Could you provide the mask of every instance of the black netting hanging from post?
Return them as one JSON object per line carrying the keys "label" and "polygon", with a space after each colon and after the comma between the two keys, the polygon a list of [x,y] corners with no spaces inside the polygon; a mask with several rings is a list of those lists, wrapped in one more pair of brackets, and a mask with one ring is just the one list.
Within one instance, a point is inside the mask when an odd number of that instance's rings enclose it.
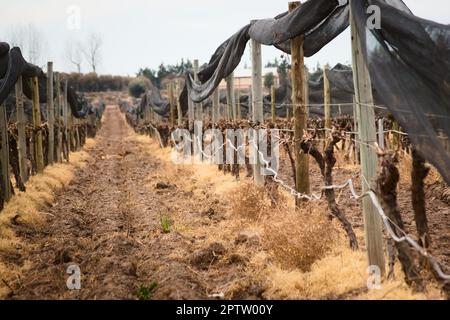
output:
{"label": "black netting hanging from post", "polygon": [[[411,14],[408,8],[399,0],[362,0],[352,2],[352,12],[357,24],[357,28],[362,40],[365,59],[369,68],[373,85],[386,106],[400,124],[407,132],[413,146],[419,151],[422,156],[437,168],[446,181],[450,184],[450,151],[449,147],[450,125],[450,26],[437,23],[419,18]],[[377,5],[381,11],[381,29],[367,29],[366,22],[368,17],[366,12],[369,5]]]}

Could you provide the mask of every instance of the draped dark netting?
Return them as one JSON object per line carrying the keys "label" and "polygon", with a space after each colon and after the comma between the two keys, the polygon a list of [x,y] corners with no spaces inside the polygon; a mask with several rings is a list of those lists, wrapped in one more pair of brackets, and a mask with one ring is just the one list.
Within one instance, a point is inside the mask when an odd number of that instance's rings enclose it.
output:
{"label": "draped dark netting", "polygon": [[[448,147],[448,140],[450,133],[450,26],[440,24],[413,16],[401,0],[364,0],[360,1],[352,1],[352,10],[363,45],[363,52],[370,71],[372,81],[385,105],[408,134],[413,145],[423,157],[437,168],[447,183],[450,183],[450,151]],[[368,5],[378,5],[381,10],[381,29],[367,30],[366,25],[367,16],[366,11]]]}
{"label": "draped dark netting", "polygon": [[[450,151],[448,147],[450,111],[450,27],[414,16],[402,0],[362,0],[351,2],[357,28],[362,40],[364,56],[372,78],[375,102],[385,105],[408,134],[413,145],[421,155],[437,168],[447,183],[450,183]],[[253,39],[263,44],[274,46],[289,54],[289,39],[299,35],[305,35],[304,50],[307,57],[316,53],[348,27],[350,7],[347,0],[309,0],[291,13],[283,13],[272,19],[259,20],[244,27],[222,44],[216,51],[207,65],[199,72],[199,83],[194,83],[192,73],[186,74],[186,85],[180,97],[183,113],[187,110],[188,95],[195,102],[201,102],[208,98],[219,84],[222,79],[227,77],[238,66],[248,40]],[[329,72],[333,103],[350,99],[353,92],[350,70],[335,70]],[[368,5],[377,5],[381,10],[381,29],[366,29],[366,22],[368,18],[367,9]],[[320,83],[311,83],[310,103],[322,103],[319,90]],[[314,113],[320,114],[320,107],[309,109]]]}
{"label": "draped dark netting", "polygon": [[162,97],[160,91],[157,87],[153,86],[149,91],[141,96],[141,100],[139,105],[136,111],[139,116],[143,116],[143,113],[146,106],[151,106],[154,112],[162,116],[168,116],[170,111],[170,105],[167,99]]}
{"label": "draped dark netting", "polygon": [[242,28],[219,47],[214,54],[208,64],[199,74],[200,83],[194,83],[192,73],[187,73],[186,80],[187,92],[183,92],[182,99],[189,91],[189,97],[195,102],[201,102],[211,95],[222,79],[230,75],[239,64],[247,43],[251,38],[265,45],[275,45],[286,52],[290,52],[287,41],[297,35],[305,34],[305,55],[310,56],[314,54],[343,31],[348,25],[348,9],[345,5],[345,1],[331,0],[310,0],[290,13],[284,13],[273,19],[258,20]]}
{"label": "draped dark netting", "polygon": [[[0,42],[0,104],[4,103],[10,95],[14,93],[15,84],[21,75],[22,76],[23,92],[27,98],[32,99],[31,81],[32,77],[38,77],[39,103],[47,103],[47,78],[44,72],[38,67],[25,61],[19,48],[15,47],[11,49],[8,43]],[[69,83],[67,91],[67,99],[73,115],[77,118],[85,117],[89,111],[90,106],[85,99],[77,94],[72,86]]]}

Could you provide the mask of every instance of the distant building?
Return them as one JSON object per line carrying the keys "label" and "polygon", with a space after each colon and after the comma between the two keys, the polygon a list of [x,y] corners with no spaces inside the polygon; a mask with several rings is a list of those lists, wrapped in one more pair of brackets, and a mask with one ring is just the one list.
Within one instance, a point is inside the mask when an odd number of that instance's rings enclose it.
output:
{"label": "distant building", "polygon": [[[235,89],[237,89],[245,91],[250,89],[252,84],[252,69],[238,69],[234,71],[234,76],[235,80],[234,81]],[[277,86],[279,85],[279,77],[278,73],[277,68],[263,68],[262,72],[263,78],[263,84],[264,82],[264,78],[266,74],[271,73],[274,75],[274,85]],[[226,84],[225,80],[222,80],[219,86],[219,90],[226,90]]]}

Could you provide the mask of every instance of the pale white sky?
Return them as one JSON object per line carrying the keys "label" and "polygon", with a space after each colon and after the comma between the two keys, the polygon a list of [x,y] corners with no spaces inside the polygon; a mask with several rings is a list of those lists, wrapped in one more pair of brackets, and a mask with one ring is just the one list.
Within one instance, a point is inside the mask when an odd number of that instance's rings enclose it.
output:
{"label": "pale white sky", "polygon": [[[140,67],[148,67],[156,69],[160,63],[176,63],[182,58],[198,58],[201,63],[208,61],[217,46],[241,27],[253,19],[272,17],[286,10],[288,1],[270,0],[187,0],[127,0],[0,0],[0,41],[10,41],[12,30],[32,24],[37,27],[45,40],[40,64],[42,65],[48,60],[54,61],[55,69],[61,71],[75,71],[75,67],[68,62],[64,53],[65,41],[84,41],[90,32],[100,33],[103,40],[101,63],[98,68],[99,73],[108,74],[134,75]],[[312,69],[318,63],[322,64],[329,63],[333,65],[338,62],[346,63],[350,61],[350,51],[349,34],[348,30],[313,57],[306,60],[307,65]],[[418,16],[446,24],[450,23],[450,0],[404,0],[414,13]],[[280,56],[281,52],[273,48],[263,47],[263,63]],[[71,14],[74,7],[80,9],[80,28],[77,29]],[[242,64],[251,64],[247,51]],[[83,62],[82,72],[89,72],[89,66]],[[75,28],[68,28],[68,22],[72,24]]]}

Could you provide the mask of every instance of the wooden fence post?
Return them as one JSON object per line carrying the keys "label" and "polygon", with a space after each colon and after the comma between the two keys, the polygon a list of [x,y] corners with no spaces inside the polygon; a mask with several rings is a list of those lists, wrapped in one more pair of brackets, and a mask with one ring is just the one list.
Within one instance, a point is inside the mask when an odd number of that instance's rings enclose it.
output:
{"label": "wooden fence post", "polygon": [[[376,176],[377,156],[373,146],[376,141],[375,118],[374,108],[372,108],[373,102],[372,89],[369,72],[364,60],[361,42],[355,21],[351,12],[350,17],[352,48],[352,54],[354,83],[358,120],[361,160],[362,189],[364,193],[371,188]],[[384,275],[385,267],[385,262],[383,248],[383,241],[381,219],[376,210],[377,210],[369,197],[363,198],[363,209],[366,245],[368,256],[368,261],[370,266],[377,266]]]}
{"label": "wooden fence post", "polygon": [[393,142],[393,146],[392,149],[401,149],[400,136],[400,135],[398,132],[400,129],[399,125],[397,121],[393,120],[392,129],[397,132],[393,132],[392,138]]}
{"label": "wooden fence post", "polygon": [[309,71],[307,67],[305,65],[305,73],[304,92],[304,102],[306,110],[306,117],[309,118]]}
{"label": "wooden fence post", "polygon": [[7,118],[6,107],[4,104],[0,106],[0,128],[1,134],[0,132],[1,144],[1,170],[2,178],[1,185],[3,192],[3,198],[4,202],[8,202],[12,195],[11,183],[9,173],[10,173],[9,154],[9,144],[8,123]]}
{"label": "wooden fence post", "polygon": [[271,87],[271,106],[272,122],[275,123],[276,119],[276,94],[275,87],[273,84]]}
{"label": "wooden fence post", "polygon": [[226,78],[227,92],[227,104],[228,108],[227,109],[228,119],[233,120],[237,119],[236,118],[236,104],[235,100],[234,81],[234,72],[233,72]]}
{"label": "wooden fence post", "polygon": [[380,118],[378,121],[378,144],[379,146],[382,150],[385,149],[384,132],[384,122],[383,118]]}
{"label": "wooden fence post", "polygon": [[180,85],[179,81],[177,79],[176,86],[176,98],[175,96],[177,106],[177,110],[178,116],[177,123],[180,128],[182,125],[183,116],[182,113],[180,101],[179,99]]}
{"label": "wooden fence post", "polygon": [[74,130],[76,143],[76,149],[77,151],[81,149],[81,144],[80,129],[81,119],[75,118],[74,119],[75,126]]}
{"label": "wooden fence post", "polygon": [[170,106],[169,123],[171,127],[174,127],[175,119],[175,101],[174,97],[175,93],[175,88],[172,82],[170,83],[169,84],[169,102]]}
{"label": "wooden fence post", "polygon": [[67,78],[66,80],[65,78],[64,85],[63,106],[63,111],[64,129],[65,139],[64,148],[65,152],[64,156],[66,161],[69,162],[70,158],[70,141],[69,122],[69,116],[68,114],[69,110],[67,98],[68,82]]}
{"label": "wooden fence post", "polygon": [[[262,78],[262,63],[261,44],[256,41],[257,40],[251,39],[252,69],[252,108],[253,122],[262,124],[264,122],[263,111],[263,94],[262,89],[263,85]],[[264,177],[261,173],[261,163],[259,157],[259,152],[258,135],[256,141],[257,147],[255,151],[257,155],[256,159],[256,163],[253,167],[254,180],[256,184],[261,186],[264,185]]]}
{"label": "wooden fence post", "polygon": [[[195,116],[195,120],[199,120],[202,121],[203,119],[203,104],[201,103],[195,103],[194,106],[195,110],[194,111]],[[194,59],[193,61],[194,73],[194,81],[197,82],[199,81],[198,75],[199,69],[199,61],[198,59]]]}
{"label": "wooden fence post", "polygon": [[236,91],[236,107],[237,113],[236,117],[237,119],[241,119],[242,117],[241,109],[240,96],[240,89],[239,87]]}
{"label": "wooden fence post", "polygon": [[[353,120],[354,124],[353,125],[353,129],[355,133],[355,140],[359,140],[359,134],[358,121],[357,108],[355,96],[353,96]],[[354,149],[354,162],[355,164],[359,164],[360,162],[360,157],[359,144],[355,141],[353,141]]]}
{"label": "wooden fence post", "polygon": [[18,132],[18,147],[19,167],[20,175],[23,183],[26,183],[28,180],[28,175],[26,163],[27,154],[26,139],[26,130],[25,132],[26,120],[24,110],[24,100],[22,84],[22,77],[20,76],[16,83],[15,87],[16,103],[17,124]]}
{"label": "wooden fence post", "polygon": [[40,104],[39,99],[40,99],[39,94],[39,85],[37,76],[31,79],[32,91],[32,103],[33,107],[32,107],[34,130],[36,131],[35,138],[36,136],[35,143],[36,167],[38,173],[42,173],[44,169],[43,146],[43,138],[41,126],[42,125],[41,118]]}
{"label": "wooden fence post", "polygon": [[60,163],[62,162],[62,155],[61,157],[62,149],[62,133],[61,108],[61,88],[60,75],[59,73],[55,73],[56,96],[55,105],[55,119],[57,124],[56,127],[56,161]]}
{"label": "wooden fence post", "polygon": [[328,136],[332,133],[328,130],[331,130],[331,94],[330,85],[328,77],[329,66],[326,64],[323,71],[324,89],[324,115],[325,119],[324,126],[326,130],[326,135],[324,136]]}
{"label": "wooden fence post", "polygon": [[212,103],[213,103],[212,119],[213,123],[215,123],[219,121],[219,116],[220,110],[219,112],[220,104],[220,99],[219,92],[219,88],[216,88],[214,91],[212,99],[213,99]]}
{"label": "wooden fence post", "polygon": [[[305,104],[304,89],[305,74],[304,63],[304,53],[303,48],[304,36],[299,36],[291,39],[291,55],[292,65],[291,69],[292,85],[292,100],[294,119],[294,146],[296,173],[296,191],[303,194],[310,194],[309,168],[309,161],[308,156],[302,150],[300,146],[300,142],[307,127],[307,108]],[[291,12],[301,5],[301,3],[296,1],[294,2],[289,2],[289,11]],[[302,200],[296,197],[296,205],[299,206]]]}
{"label": "wooden fence post", "polygon": [[54,161],[54,98],[53,75],[53,62],[48,62],[47,73],[47,103],[48,125],[48,153],[47,158],[48,156],[48,163],[51,165]]}

